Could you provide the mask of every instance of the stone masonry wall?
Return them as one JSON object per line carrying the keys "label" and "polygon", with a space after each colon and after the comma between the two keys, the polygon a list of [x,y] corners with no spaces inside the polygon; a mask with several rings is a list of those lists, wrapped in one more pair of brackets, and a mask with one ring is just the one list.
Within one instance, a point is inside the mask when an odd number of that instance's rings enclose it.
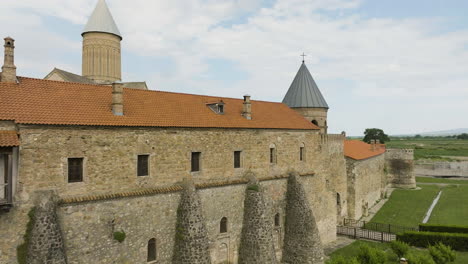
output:
{"label": "stone masonry wall", "polygon": [[416,176],[449,176],[468,177],[468,161],[444,162],[436,162],[423,161],[414,163],[414,172]]}
{"label": "stone masonry wall", "polygon": [[[38,126],[20,126],[21,139],[18,190],[15,197],[15,206],[8,214],[0,215],[0,226],[9,228],[0,228],[0,236],[7,238],[0,241],[0,247],[2,263],[16,263],[16,246],[21,244],[28,218],[27,213],[32,205],[32,193],[38,190],[54,190],[61,198],[125,193],[147,188],[170,186],[187,178],[193,178],[196,183],[240,178],[248,169],[260,177],[283,175],[292,168],[302,175],[311,175],[303,178],[307,198],[317,214],[316,219],[323,243],[332,242],[336,236],[336,192],[346,194],[346,177],[343,154],[343,142],[341,137],[332,135],[325,141],[314,132],[298,131],[234,129],[225,130],[220,129],[93,128]],[[61,206],[58,212],[60,223],[64,231],[64,239],[69,263],[89,263],[94,259],[102,259],[102,263],[130,263],[134,260],[146,258],[146,244],[150,238],[155,237],[159,246],[158,259],[170,259],[174,240],[175,214],[180,195],[176,193],[75,204]],[[224,259],[236,263],[243,210],[243,200],[244,192],[241,184],[217,188],[199,190],[204,209],[210,241],[210,252],[213,260]],[[274,180],[260,183],[266,187],[265,198],[272,217],[278,212],[284,220],[284,198],[286,189],[285,180]],[[68,183],[66,179],[67,157],[84,157],[84,182]],[[150,154],[150,176],[136,177],[136,160],[138,154]],[[190,155],[192,151],[202,151],[201,172],[190,172]],[[122,244],[112,239],[112,230],[123,229],[127,234],[127,238]],[[279,257],[283,230],[281,226],[274,229],[276,251]],[[242,168],[233,169],[233,151],[242,150],[241,161]],[[219,234],[219,221],[224,216],[228,217],[229,233]],[[273,144],[277,150],[277,164],[269,164],[269,147]],[[305,161],[299,161],[299,145],[305,144]]]}
{"label": "stone masonry wall", "polygon": [[309,205],[304,189],[296,173],[291,173],[288,180],[288,185],[286,203],[286,220],[284,240],[284,245],[282,262],[292,264],[299,263],[308,264],[323,263],[324,257],[323,249],[321,240],[316,223],[313,211]]}
{"label": "stone masonry wall", "polygon": [[30,241],[28,247],[28,253],[27,264],[67,264],[66,258],[61,230],[57,219],[56,210],[56,205],[57,199],[51,190],[45,192],[41,192],[37,194],[37,202],[34,213],[34,223],[32,228]]}
{"label": "stone masonry wall", "polygon": [[385,166],[384,154],[367,159],[361,160],[356,160],[346,157],[348,182],[348,217],[356,220],[368,215],[368,209],[374,205],[377,201],[383,197],[387,186],[386,176],[384,173],[384,164]]}
{"label": "stone masonry wall", "polygon": [[247,186],[244,202],[244,209],[243,222],[239,252],[239,264],[258,264],[269,263],[273,264],[277,263],[273,236],[273,219],[269,213],[263,195],[263,190],[256,180],[252,179]]}
{"label": "stone masonry wall", "polygon": [[394,187],[403,188],[416,188],[416,182],[414,172],[414,151],[411,149],[387,149],[385,155],[385,162],[386,164],[385,169],[389,183]]}
{"label": "stone masonry wall", "polygon": [[202,209],[202,205],[198,194],[192,182],[186,182],[184,188],[180,202],[177,211],[177,215],[174,250],[172,260],[172,264],[210,264],[211,260],[209,251],[208,236]]}

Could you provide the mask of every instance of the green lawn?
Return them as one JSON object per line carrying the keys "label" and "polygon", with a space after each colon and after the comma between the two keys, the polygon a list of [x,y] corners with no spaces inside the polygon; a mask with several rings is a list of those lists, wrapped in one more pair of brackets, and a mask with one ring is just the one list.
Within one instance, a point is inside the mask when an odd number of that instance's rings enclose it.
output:
{"label": "green lawn", "polygon": [[438,178],[424,177],[416,177],[417,184],[418,183],[436,183],[455,184],[468,184],[468,180],[447,179]]}
{"label": "green lawn", "polygon": [[441,196],[429,219],[429,223],[435,224],[454,225],[461,225],[468,226],[468,185],[453,185],[443,188]]}
{"label": "green lawn", "polygon": [[[347,258],[352,257],[357,255],[360,245],[366,244],[372,247],[378,248],[386,251],[388,258],[387,264],[394,264],[399,262],[395,260],[398,258],[391,250],[388,243],[371,242],[371,241],[358,240],[347,246],[343,248],[339,249],[335,251],[330,254],[331,257],[340,255]],[[468,252],[457,252],[457,257],[455,262],[452,263],[456,264],[464,264],[468,263]],[[412,247],[409,252],[424,251],[428,251],[425,249],[419,249]]]}
{"label": "green lawn", "polygon": [[415,159],[427,159],[425,158],[434,159],[446,160],[448,159],[440,156],[459,156],[468,157],[468,140],[459,140],[451,138],[424,138],[420,139],[408,138],[392,138],[390,142],[386,142],[387,148],[410,148],[415,150]]}
{"label": "green lawn", "polygon": [[390,198],[371,220],[373,222],[383,223],[411,227],[417,227],[422,220],[433,200],[439,191],[439,187],[435,185],[421,185],[421,190],[406,190],[398,189],[393,192]]}

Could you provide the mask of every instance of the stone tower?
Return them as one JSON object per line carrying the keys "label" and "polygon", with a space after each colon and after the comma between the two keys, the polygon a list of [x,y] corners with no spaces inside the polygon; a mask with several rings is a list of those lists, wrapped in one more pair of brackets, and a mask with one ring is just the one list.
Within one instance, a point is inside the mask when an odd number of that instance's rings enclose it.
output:
{"label": "stone tower", "polygon": [[282,102],[302,115],[311,122],[320,127],[321,133],[326,134],[328,126],[327,123],[327,113],[329,108],[316,83],[315,82],[306,66],[303,60],[302,64],[284,98]]}
{"label": "stone tower", "polygon": [[82,75],[99,83],[109,83],[117,81],[121,81],[121,43],[122,37],[107,6],[105,0],[99,0],[97,5],[87,23],[82,34],[83,40],[82,63]]}
{"label": "stone tower", "polygon": [[15,83],[16,81],[16,67],[14,64],[14,41],[11,37],[7,37],[3,40],[5,41],[4,48],[4,63],[2,67],[1,80],[3,82],[8,82]]}

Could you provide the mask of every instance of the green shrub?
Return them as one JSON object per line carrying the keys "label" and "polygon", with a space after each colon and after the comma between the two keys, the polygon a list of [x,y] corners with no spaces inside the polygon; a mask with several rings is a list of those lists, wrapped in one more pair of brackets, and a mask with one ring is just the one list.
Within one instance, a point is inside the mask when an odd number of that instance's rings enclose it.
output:
{"label": "green shrub", "polygon": [[468,226],[445,225],[426,224],[420,224],[419,227],[420,231],[438,232],[455,233],[468,233]]}
{"label": "green shrub", "polygon": [[117,231],[113,233],[113,238],[116,240],[121,243],[125,240],[126,236],[126,233],[123,231]]}
{"label": "green shrub", "polygon": [[436,264],[444,264],[452,262],[455,260],[456,256],[455,252],[449,247],[451,246],[447,246],[439,242],[435,245],[429,247],[429,252],[433,259]]}
{"label": "green shrub", "polygon": [[446,245],[448,245],[453,249],[459,251],[468,251],[468,234],[448,233],[428,232],[424,232],[408,231],[401,233],[397,234],[397,240],[399,240],[407,243],[410,245],[418,247],[428,247],[436,244],[440,242]]}
{"label": "green shrub", "polygon": [[390,242],[390,246],[393,252],[400,258],[404,257],[408,253],[409,249],[410,248],[408,244],[404,242],[396,240]]}
{"label": "green shrub", "polygon": [[406,259],[408,260],[408,264],[436,264],[431,257],[431,256],[425,253],[422,253],[412,252],[407,254]]}
{"label": "green shrub", "polygon": [[340,255],[335,257],[334,257],[326,262],[326,264],[360,264],[357,259],[353,257],[354,258],[346,258]]}
{"label": "green shrub", "polygon": [[251,184],[253,185],[248,185],[247,187],[247,191],[248,190],[259,192],[259,186],[255,184]]}
{"label": "green shrub", "polygon": [[19,264],[27,264],[27,252],[30,240],[31,234],[35,219],[35,208],[33,207],[28,213],[29,220],[26,227],[26,231],[23,237],[23,243],[18,246],[17,249],[17,260]]}
{"label": "green shrub", "polygon": [[386,261],[386,253],[381,250],[367,246],[368,245],[361,245],[359,249],[358,256],[357,254],[357,259],[360,264],[384,264]]}

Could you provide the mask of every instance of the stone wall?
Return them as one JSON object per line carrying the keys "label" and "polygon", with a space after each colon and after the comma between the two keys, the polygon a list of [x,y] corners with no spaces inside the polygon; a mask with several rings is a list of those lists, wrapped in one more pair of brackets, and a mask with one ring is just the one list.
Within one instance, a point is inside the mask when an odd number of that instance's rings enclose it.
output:
{"label": "stone wall", "polygon": [[367,216],[369,208],[373,206],[377,201],[383,197],[386,190],[387,181],[384,172],[384,166],[385,164],[384,155],[380,155],[362,160],[355,160],[350,158],[346,158],[348,183],[348,196],[347,201],[348,213],[348,217],[352,219],[359,219],[364,216]]}
{"label": "stone wall", "polygon": [[[179,183],[184,179],[192,178],[197,184],[240,179],[248,169],[261,178],[285,175],[292,168],[304,176],[303,181],[309,203],[314,209],[321,239],[326,244],[336,238],[336,192],[346,193],[346,178],[343,154],[343,141],[341,136],[330,136],[325,139],[314,132],[299,131],[232,129],[205,129],[107,128],[20,126],[21,139],[19,180],[15,206],[10,213],[0,216],[0,236],[8,238],[0,240],[0,247],[2,263],[16,263],[16,248],[21,242],[28,219],[27,214],[33,203],[32,194],[38,190],[53,190],[63,199],[87,197],[89,202],[63,204],[58,211],[58,217],[63,230],[65,245],[69,263],[95,263],[96,258],[105,263],[145,263],[148,239],[156,238],[159,263],[168,263],[172,256],[177,207],[181,195],[177,192],[129,197],[125,198],[126,194],[143,190],[168,186]],[[238,247],[242,224],[244,191],[246,186],[234,184],[212,188],[206,188],[199,191],[206,218],[211,257],[214,261],[226,259],[237,264]],[[271,218],[279,212],[283,224],[286,187],[285,180],[261,181],[266,193],[265,199]],[[84,157],[84,182],[67,183],[67,161],[68,157]],[[136,160],[138,154],[150,154],[150,176],[136,177]],[[202,152],[201,172],[190,172],[190,155],[193,150]],[[275,250],[280,258],[283,230],[282,225],[274,228]],[[242,151],[242,168],[233,169],[233,151]],[[112,238],[112,232],[124,230],[128,237],[121,244]],[[222,234],[218,233],[221,217],[227,217],[229,232]],[[277,164],[270,164],[269,149],[272,144],[277,148]],[[91,201],[93,197],[116,197],[115,193],[122,194],[119,199]],[[299,161],[299,146],[305,145],[305,161]]]}
{"label": "stone wall", "polygon": [[403,188],[416,188],[416,182],[414,172],[414,151],[411,149],[387,149],[385,155],[385,170],[387,174],[387,178],[389,183],[392,187]]}
{"label": "stone wall", "polygon": [[436,162],[423,161],[419,162],[416,162],[414,166],[414,172],[416,176],[449,176],[468,177],[468,161],[444,162]]}

